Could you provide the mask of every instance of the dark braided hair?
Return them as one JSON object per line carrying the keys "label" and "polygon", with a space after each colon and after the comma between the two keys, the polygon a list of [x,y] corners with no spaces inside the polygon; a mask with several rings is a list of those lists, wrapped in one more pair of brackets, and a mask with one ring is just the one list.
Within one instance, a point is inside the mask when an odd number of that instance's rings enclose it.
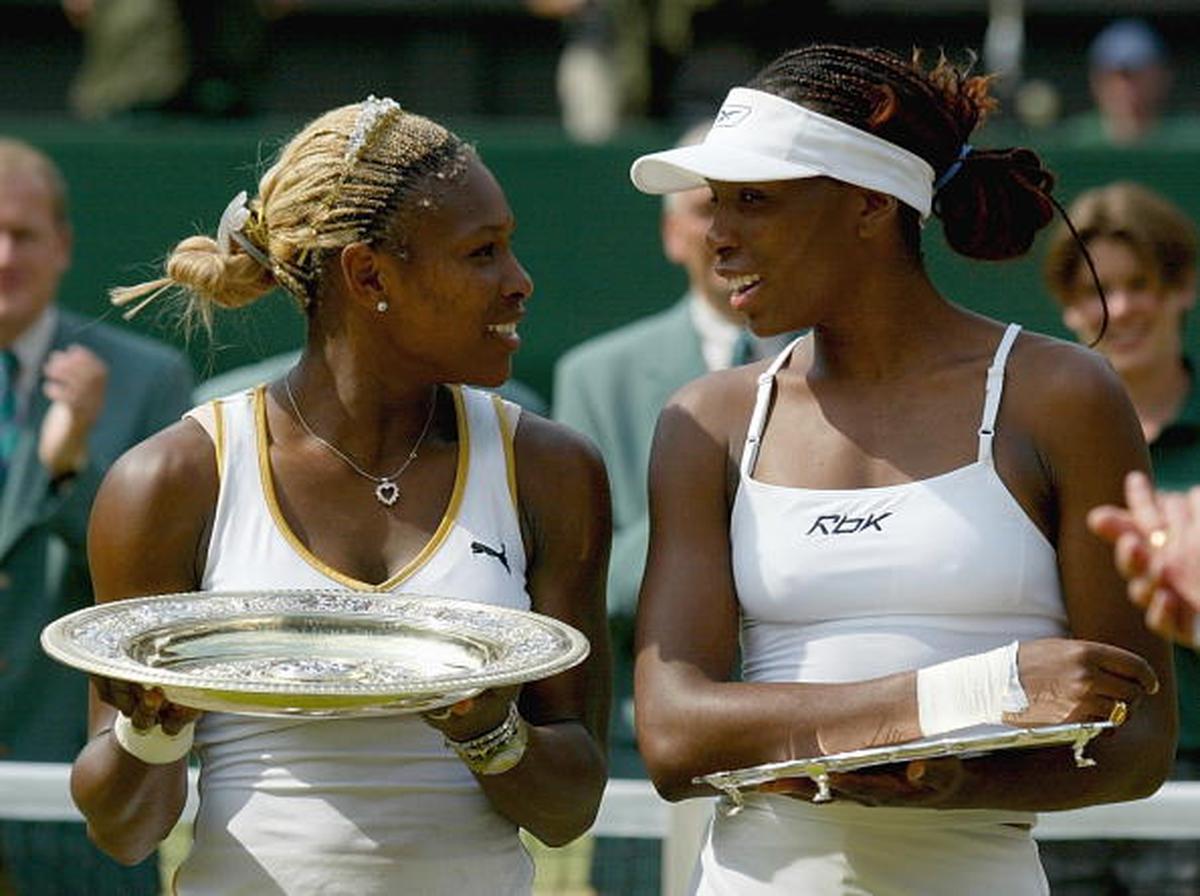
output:
{"label": "dark braided hair", "polygon": [[[815,44],[787,52],[765,67],[748,86],[783,98],[885,139],[925,159],[939,178],[956,163],[969,136],[997,104],[989,94],[990,77],[970,74],[970,68],[954,66],[943,55],[932,69],[925,68],[919,50],[908,60],[884,49]],[[949,246],[965,256],[998,261],[1019,256],[1029,249],[1037,232],[1052,220],[1054,178],[1031,149],[974,149],[934,198],[934,213],[941,218]],[[902,204],[903,237],[915,257],[919,255],[919,217],[916,211]]]}

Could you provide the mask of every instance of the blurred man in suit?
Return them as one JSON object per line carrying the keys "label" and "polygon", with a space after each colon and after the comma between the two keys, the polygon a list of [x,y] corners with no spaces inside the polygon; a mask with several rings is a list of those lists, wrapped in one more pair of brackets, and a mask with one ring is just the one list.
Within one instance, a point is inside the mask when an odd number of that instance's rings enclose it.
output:
{"label": "blurred man in suit", "polygon": [[[85,539],[92,498],[107,467],[127,448],[177,419],[190,405],[191,369],[181,353],[152,341],[81,317],[57,307],[60,282],[70,263],[72,244],[64,179],[54,163],[39,151],[17,140],[0,138],[0,618],[0,760],[70,762],[86,740],[87,681],[84,675],[48,660],[39,647],[39,631],[54,618],[92,603]],[[157,869],[154,861],[126,870],[90,846],[81,823],[0,822],[0,888],[20,894],[157,894]]]}

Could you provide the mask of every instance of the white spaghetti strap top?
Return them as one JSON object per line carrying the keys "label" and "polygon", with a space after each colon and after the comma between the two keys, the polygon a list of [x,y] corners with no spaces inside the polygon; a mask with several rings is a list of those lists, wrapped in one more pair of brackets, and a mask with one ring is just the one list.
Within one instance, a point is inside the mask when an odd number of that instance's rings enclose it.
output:
{"label": "white spaghetti strap top", "polygon": [[[200,801],[193,848],[175,881],[178,894],[380,894],[527,894],[532,887],[532,865],[513,824],[493,810],[471,774],[428,725],[413,715],[329,719],[268,719],[209,712],[197,724],[196,742],[201,760]],[[467,388],[451,387],[458,423],[458,470],[445,516],[421,553],[380,583],[359,582],[315,557],[289,527],[279,508],[269,461],[264,391],[261,387],[214,402],[207,431],[215,435],[220,489],[203,584],[205,590],[344,588],[361,591],[435,594],[528,610],[525,558],[517,511],[513,440],[520,409],[492,395]],[[364,486],[364,501],[375,500]]]}
{"label": "white spaghetti strap top", "polygon": [[730,520],[734,575],[742,611],[744,676],[757,681],[856,681],[918,667],[1022,639],[1064,634],[1066,623],[1054,549],[1009,492],[993,466],[992,443],[1001,402],[1006,361],[1020,328],[1008,326],[987,373],[976,462],[923,480],[863,489],[808,489],[767,484],[752,478],[776,375],[796,344],[789,346],[759,378],[757,397],[742,456],[740,481]]}
{"label": "white spaghetti strap top", "polygon": [[[978,462],[992,464],[992,445],[995,421],[998,414],[1003,390],[1004,372],[1009,353],[1021,328],[1019,324],[1011,324],[1006,328],[987,373],[985,392],[985,403],[979,433]],[[793,340],[772,362],[766,370],[758,376],[756,398],[743,450],[740,466],[743,475],[750,476],[756,464],[763,431],[765,427],[776,375],[789,358],[800,341],[806,337],[802,335]]]}
{"label": "white spaghetti strap top", "polygon": [[[1010,324],[999,344],[985,380],[976,461],[924,480],[860,489],[810,489],[767,484],[752,478],[776,375],[796,345],[792,343],[759,378],[756,402],[743,451],[730,531],[734,578],[742,617],[741,640],[744,680],[760,682],[853,682],[878,677],[989,649],[1011,641],[1065,635],[1067,628],[1054,549],[1006,488],[993,466],[992,443],[1001,403],[1006,360],[1020,328]],[[751,813],[714,820],[713,840],[741,835],[764,851],[776,850],[795,864],[773,880],[815,879],[813,865],[845,870],[830,857],[860,836],[892,857],[889,875],[900,881],[919,848],[949,846],[959,830],[975,850],[997,849],[994,875],[1027,875],[1029,886],[1013,884],[1012,892],[1045,892],[1034,849],[1022,827],[1035,821],[1033,813],[992,810],[933,810],[833,804],[819,807],[766,796],[756,799]],[[946,874],[936,893],[976,892],[989,877],[969,862],[939,865],[936,872],[919,860],[922,891],[932,892],[929,874]],[[703,893],[723,891],[716,883],[732,873],[716,855],[705,851]],[[843,893],[841,886],[812,884],[812,893]],[[796,892],[786,886],[767,885],[761,893]]]}
{"label": "white spaghetti strap top", "polygon": [[1003,336],[987,372],[984,409],[979,431],[978,462],[993,466],[992,446],[994,438],[995,424],[998,414],[1003,390],[1005,369],[1008,356],[1021,327],[1016,324],[1009,324]]}

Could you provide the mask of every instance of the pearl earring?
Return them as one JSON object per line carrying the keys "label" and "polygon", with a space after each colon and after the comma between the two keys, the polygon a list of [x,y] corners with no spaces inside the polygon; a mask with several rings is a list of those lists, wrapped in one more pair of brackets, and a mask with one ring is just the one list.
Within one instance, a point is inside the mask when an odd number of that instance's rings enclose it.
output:
{"label": "pearl earring", "polygon": [[388,311],[389,307],[389,302],[381,300],[376,305],[376,310],[380,313],[384,313]]}

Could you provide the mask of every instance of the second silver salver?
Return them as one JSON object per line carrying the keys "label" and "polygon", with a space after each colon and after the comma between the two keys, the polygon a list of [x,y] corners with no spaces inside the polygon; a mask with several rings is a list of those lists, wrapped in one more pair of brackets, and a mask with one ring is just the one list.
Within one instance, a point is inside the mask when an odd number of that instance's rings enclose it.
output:
{"label": "second silver salver", "polygon": [[338,716],[427,711],[476,694],[483,690],[548,677],[582,662],[589,650],[587,639],[570,625],[534,612],[436,596],[338,591],[248,591],[244,592],[199,592],[122,600],[80,610],[51,623],[42,631],[42,647],[54,659],[94,675],[159,687],[171,702],[203,710],[266,716]]}
{"label": "second silver salver", "polygon": [[695,782],[708,784],[724,794],[732,811],[736,812],[743,804],[743,792],[768,782],[788,778],[809,778],[817,784],[817,790],[811,801],[819,803],[832,801],[830,774],[928,758],[953,757],[968,758],[1002,750],[1023,749],[1060,745],[1071,746],[1077,767],[1094,766],[1095,760],[1085,755],[1085,749],[1089,742],[1102,732],[1115,727],[1111,720],[1024,728],[1004,726],[983,726],[948,735],[853,751],[770,763],[734,770],[715,772],[695,778]]}

